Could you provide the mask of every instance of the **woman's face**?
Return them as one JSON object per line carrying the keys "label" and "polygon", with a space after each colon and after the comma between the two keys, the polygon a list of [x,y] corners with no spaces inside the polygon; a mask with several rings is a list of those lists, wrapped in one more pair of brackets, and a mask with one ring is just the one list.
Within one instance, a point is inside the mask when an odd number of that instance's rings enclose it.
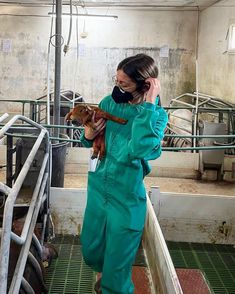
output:
{"label": "woman's face", "polygon": [[114,78],[116,85],[126,92],[130,92],[131,93],[135,91],[136,89],[136,83],[131,80],[131,78],[122,71],[124,70],[117,70],[116,77]]}

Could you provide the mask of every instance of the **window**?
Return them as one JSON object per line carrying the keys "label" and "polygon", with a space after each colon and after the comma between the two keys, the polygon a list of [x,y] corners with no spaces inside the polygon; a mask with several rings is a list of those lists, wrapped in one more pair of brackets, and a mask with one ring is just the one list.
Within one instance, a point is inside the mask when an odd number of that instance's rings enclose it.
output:
{"label": "window", "polygon": [[230,25],[229,31],[228,46],[228,53],[235,53],[235,24],[231,24],[233,25]]}

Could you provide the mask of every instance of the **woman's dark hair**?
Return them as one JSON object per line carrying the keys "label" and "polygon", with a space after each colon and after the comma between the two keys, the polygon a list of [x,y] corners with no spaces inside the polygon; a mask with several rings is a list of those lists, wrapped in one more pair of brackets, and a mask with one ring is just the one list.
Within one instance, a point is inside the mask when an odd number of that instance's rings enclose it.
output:
{"label": "woman's dark hair", "polygon": [[153,58],[145,54],[137,54],[137,55],[125,58],[125,59],[118,64],[117,70],[121,70],[133,80],[137,85],[137,91],[141,92],[145,92],[148,86],[145,82],[146,79],[150,77],[155,78],[159,77],[158,76],[158,69]]}
{"label": "woman's dark hair", "polygon": [[[153,58],[147,55],[142,53],[143,54],[138,54],[134,56],[128,57],[121,61],[118,65],[117,70],[121,70],[127,75],[135,82],[137,86],[136,91],[142,94],[148,90],[149,86],[145,81],[148,77],[157,78],[158,76],[158,69]],[[158,103],[158,105],[161,106],[161,101],[159,96]]]}

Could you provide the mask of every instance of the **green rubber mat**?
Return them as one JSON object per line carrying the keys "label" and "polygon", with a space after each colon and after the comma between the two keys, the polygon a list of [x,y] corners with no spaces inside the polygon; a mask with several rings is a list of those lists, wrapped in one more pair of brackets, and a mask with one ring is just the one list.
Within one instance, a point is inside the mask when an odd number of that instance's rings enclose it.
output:
{"label": "green rubber mat", "polygon": [[58,252],[58,258],[53,260],[49,268],[46,269],[46,284],[48,289],[48,293],[55,294],[93,294],[93,290],[95,281],[95,273],[84,263],[81,252],[81,248],[80,241],[78,237],[69,235],[70,236],[58,236],[53,240],[52,244],[57,248]]}
{"label": "green rubber mat", "polygon": [[217,294],[235,294],[235,248],[231,245],[222,245],[194,243],[176,242],[168,242],[167,243],[170,254],[175,267],[176,268],[182,268],[199,269],[204,272],[206,278],[210,287],[212,293]]}

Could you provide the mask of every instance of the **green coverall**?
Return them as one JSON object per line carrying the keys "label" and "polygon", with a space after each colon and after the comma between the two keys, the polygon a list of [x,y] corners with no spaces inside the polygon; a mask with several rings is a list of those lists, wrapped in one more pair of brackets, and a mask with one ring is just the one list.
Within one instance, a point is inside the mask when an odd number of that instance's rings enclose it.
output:
{"label": "green coverall", "polygon": [[[137,105],[125,103],[116,104],[110,95],[101,100],[99,107],[111,114],[129,120],[125,126],[111,121],[107,121],[105,135],[106,152],[105,157],[100,163],[95,172],[89,172],[88,177],[88,195],[81,237],[83,256],[86,263],[98,272],[102,272],[102,294],[133,294],[134,288],[131,278],[131,271],[135,256],[140,242],[145,221],[146,211],[146,193],[143,181],[144,176],[150,172],[150,168],[147,161],[155,159],[159,157],[161,153],[161,141],[164,135],[164,131],[167,121],[167,115],[164,109],[156,104],[156,105],[146,102]],[[81,138],[82,142],[85,147],[92,147],[92,141],[85,140],[84,133]]]}

